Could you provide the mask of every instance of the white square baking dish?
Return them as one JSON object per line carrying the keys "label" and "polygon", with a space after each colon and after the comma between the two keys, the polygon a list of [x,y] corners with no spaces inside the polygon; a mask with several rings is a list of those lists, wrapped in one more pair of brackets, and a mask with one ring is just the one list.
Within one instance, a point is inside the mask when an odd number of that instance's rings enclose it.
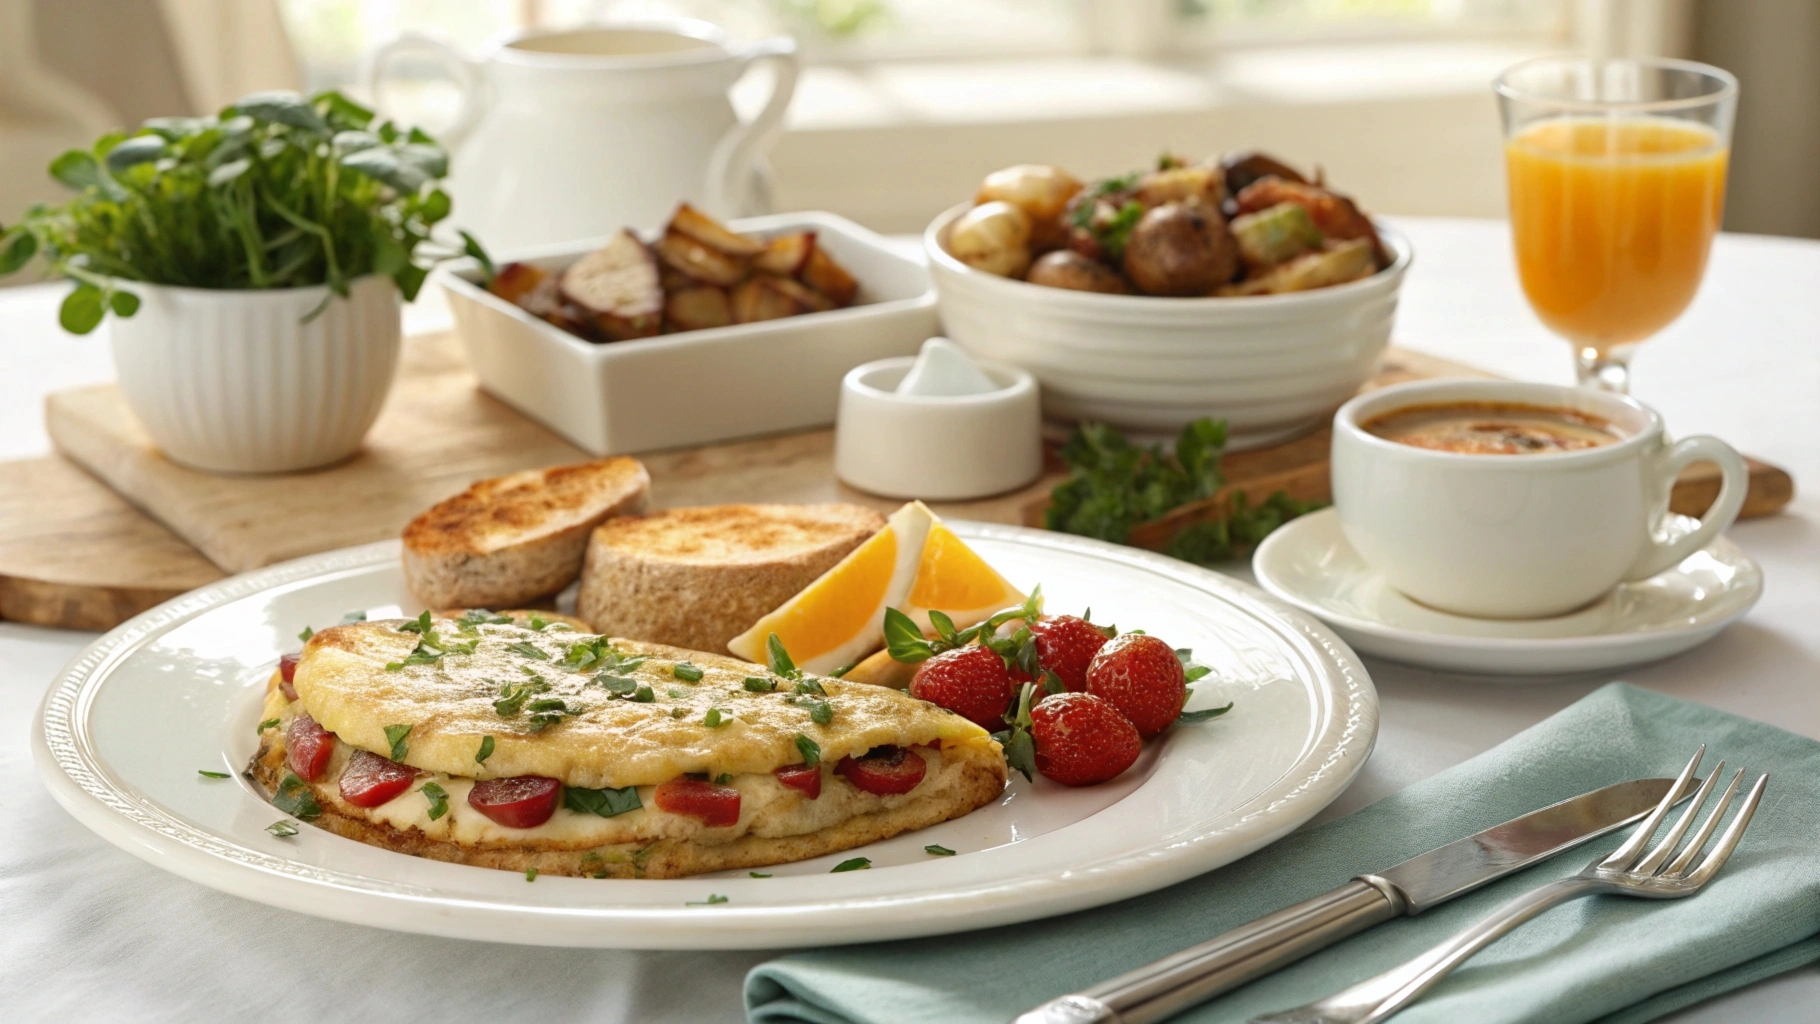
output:
{"label": "white square baking dish", "polygon": [[[852,367],[881,358],[914,354],[923,340],[937,332],[935,298],[928,272],[920,259],[892,248],[883,238],[843,218],[824,212],[801,212],[743,219],[728,224],[736,231],[760,236],[813,229],[820,244],[860,282],[860,293],[851,307],[781,319],[611,343],[593,343],[565,332],[483,289],[479,267],[456,265],[439,273],[461,340],[484,389],[591,452],[602,455],[672,448],[829,425],[835,420],[841,379]],[[557,271],[606,242],[603,238],[494,256]]]}

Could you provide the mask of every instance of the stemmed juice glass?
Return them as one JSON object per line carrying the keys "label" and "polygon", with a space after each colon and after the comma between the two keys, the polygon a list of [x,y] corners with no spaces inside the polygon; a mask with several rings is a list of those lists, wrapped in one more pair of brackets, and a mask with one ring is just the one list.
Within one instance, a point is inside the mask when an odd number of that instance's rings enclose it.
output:
{"label": "stemmed juice glass", "polygon": [[1524,62],[1504,72],[1495,82],[1504,128],[1511,226],[1520,278],[1527,300],[1546,325],[1574,345],[1580,384],[1624,393],[1629,389],[1629,362],[1637,345],[1679,317],[1696,294],[1722,213],[1731,131],[1738,88],[1734,76],[1718,68],[1681,60],[1548,57]]}

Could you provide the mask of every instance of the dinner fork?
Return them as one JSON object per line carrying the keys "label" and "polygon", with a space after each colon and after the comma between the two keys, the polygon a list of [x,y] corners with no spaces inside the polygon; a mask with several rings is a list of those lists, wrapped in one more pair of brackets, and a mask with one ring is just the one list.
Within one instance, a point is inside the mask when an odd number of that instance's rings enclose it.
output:
{"label": "dinner fork", "polygon": [[1515,899],[1481,921],[1407,963],[1311,1004],[1252,1018],[1250,1024],[1374,1024],[1399,1012],[1482,948],[1553,906],[1587,895],[1610,894],[1667,900],[1692,895],[1710,882],[1736,848],[1759,803],[1768,778],[1760,775],[1713,850],[1696,866],[1692,866],[1737,794],[1744,771],[1738,770],[1711,813],[1679,854],[1675,852],[1723,771],[1723,761],[1707,776],[1675,824],[1653,849],[1644,850],[1670,809],[1684,797],[1706,748],[1703,744],[1653,811],[1618,849],[1571,877],[1552,882]]}

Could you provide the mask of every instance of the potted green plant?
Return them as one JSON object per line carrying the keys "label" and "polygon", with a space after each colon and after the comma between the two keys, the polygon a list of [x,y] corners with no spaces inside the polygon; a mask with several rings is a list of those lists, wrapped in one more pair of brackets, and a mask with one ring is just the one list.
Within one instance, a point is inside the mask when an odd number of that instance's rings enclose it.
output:
{"label": "potted green plant", "polygon": [[447,155],[428,134],[381,121],[337,92],[251,94],[211,118],[153,118],[132,134],[112,133],[52,161],[50,175],[77,193],[64,205],[35,207],[0,237],[0,274],[17,272],[36,256],[75,285],[59,310],[62,326],[86,334],[113,312],[112,345],[122,392],[156,444],[178,463],[213,472],[288,472],[325,465],[354,453],[379,412],[396,367],[401,329],[400,301],[414,299],[434,261],[458,254],[430,241],[431,229],[450,213],[451,201],[438,184],[447,173]]}

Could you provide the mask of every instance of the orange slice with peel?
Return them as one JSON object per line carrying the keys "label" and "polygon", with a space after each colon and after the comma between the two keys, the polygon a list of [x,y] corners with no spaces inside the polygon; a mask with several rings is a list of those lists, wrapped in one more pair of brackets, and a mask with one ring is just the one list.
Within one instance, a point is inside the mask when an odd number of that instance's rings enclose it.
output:
{"label": "orange slice with peel", "polygon": [[1020,605],[1026,598],[972,550],[920,502],[910,502],[892,514],[886,527],[799,593],[728,644],[737,656],[763,664],[769,635],[776,633],[798,668],[824,675],[855,663],[884,646],[883,620],[886,607],[902,609],[926,632],[932,632],[928,612],[937,609],[951,616],[957,628],[966,628],[1007,607]]}

